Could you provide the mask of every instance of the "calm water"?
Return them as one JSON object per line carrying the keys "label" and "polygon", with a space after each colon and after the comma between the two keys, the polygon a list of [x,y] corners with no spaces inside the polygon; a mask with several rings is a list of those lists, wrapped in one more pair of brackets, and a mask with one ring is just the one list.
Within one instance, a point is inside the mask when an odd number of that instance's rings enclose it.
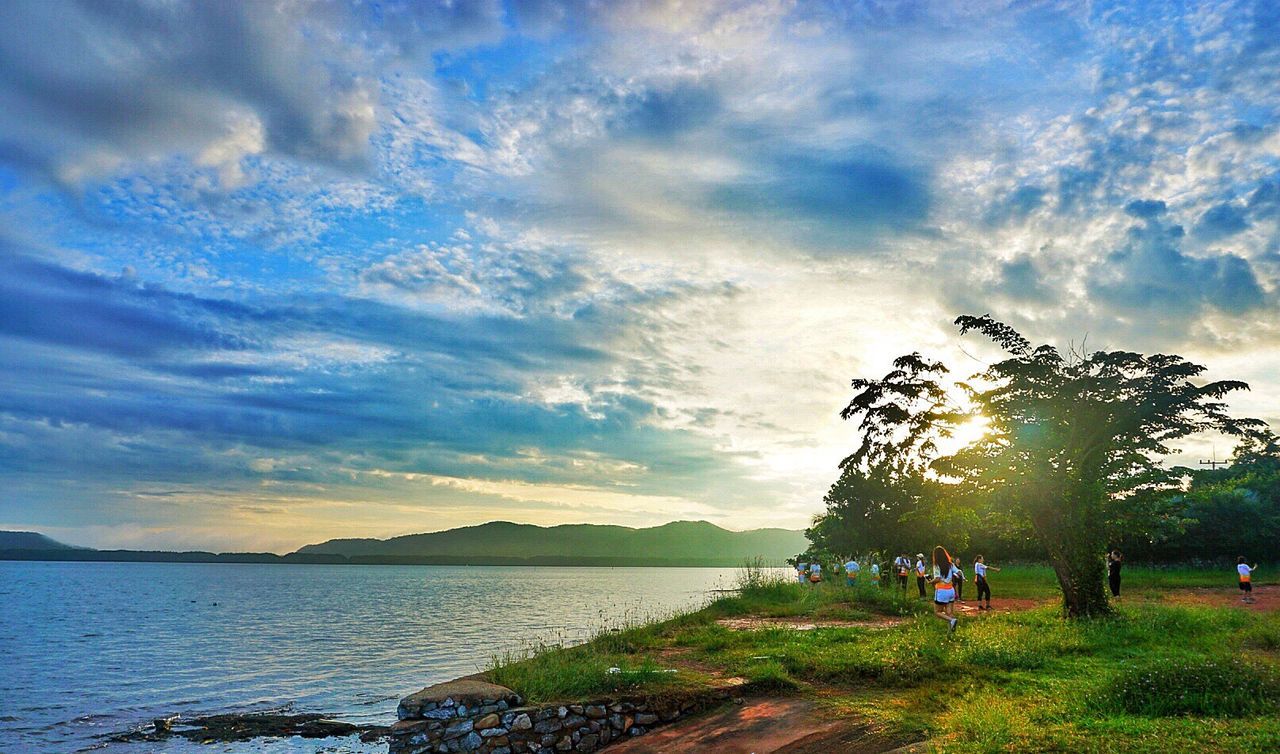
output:
{"label": "calm water", "polygon": [[130,729],[156,717],[274,709],[323,713],[354,722],[391,722],[398,698],[423,686],[476,671],[494,654],[539,640],[579,640],[603,626],[657,616],[705,602],[709,590],[730,585],[734,569],[630,568],[554,568],[0,562],[0,752],[73,752],[92,748],[118,754],[208,752],[385,752],[385,746],[363,745],[353,738],[310,742],[294,739],[203,746],[176,740],[169,743],[103,744],[102,736]]}

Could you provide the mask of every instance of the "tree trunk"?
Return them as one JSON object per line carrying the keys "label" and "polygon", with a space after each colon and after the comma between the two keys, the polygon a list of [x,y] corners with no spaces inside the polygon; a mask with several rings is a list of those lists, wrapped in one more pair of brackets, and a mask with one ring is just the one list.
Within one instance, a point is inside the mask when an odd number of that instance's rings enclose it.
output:
{"label": "tree trunk", "polygon": [[1105,616],[1111,613],[1105,586],[1106,568],[1101,549],[1089,548],[1083,551],[1066,553],[1061,559],[1055,557],[1053,564],[1063,594],[1064,608],[1067,616],[1072,618]]}
{"label": "tree trunk", "polygon": [[1104,530],[1098,512],[1100,507],[1086,495],[1069,496],[1058,504],[1040,505],[1032,520],[1033,526],[1046,548],[1063,596],[1064,609],[1068,617],[1075,618],[1106,616],[1112,612],[1107,598]]}

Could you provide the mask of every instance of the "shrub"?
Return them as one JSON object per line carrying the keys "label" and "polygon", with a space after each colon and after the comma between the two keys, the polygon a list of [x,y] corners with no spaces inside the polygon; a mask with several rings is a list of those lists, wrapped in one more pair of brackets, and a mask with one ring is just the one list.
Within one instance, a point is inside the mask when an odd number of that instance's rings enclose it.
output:
{"label": "shrub", "polygon": [[796,689],[799,685],[791,676],[783,664],[775,660],[769,660],[755,664],[746,671],[745,677],[752,690],[767,691],[787,691]]}
{"label": "shrub", "polygon": [[1162,661],[1149,661],[1122,671],[1112,682],[1106,696],[1113,708],[1128,713],[1147,716],[1195,715],[1229,717],[1239,717],[1261,712],[1272,713],[1280,699],[1280,679],[1272,669],[1234,659],[1203,659],[1169,658]]}

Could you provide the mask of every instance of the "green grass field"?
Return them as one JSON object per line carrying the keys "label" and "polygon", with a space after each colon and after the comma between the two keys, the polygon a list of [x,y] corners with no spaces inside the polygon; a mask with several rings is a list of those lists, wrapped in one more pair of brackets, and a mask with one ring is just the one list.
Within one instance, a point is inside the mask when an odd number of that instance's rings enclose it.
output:
{"label": "green grass field", "polygon": [[[1224,606],[1173,603],[1168,599],[1189,587],[1214,587],[1222,600],[1234,587],[1232,573],[1219,570],[1126,568],[1124,595],[1113,618],[1072,622],[1061,619],[1052,572],[1045,567],[1017,566],[990,575],[997,607],[1002,597],[1045,599],[1044,607],[964,618],[952,637],[926,604],[891,590],[827,583],[814,587],[753,577],[739,595],[719,599],[700,611],[658,623],[606,632],[585,645],[496,659],[490,677],[536,701],[576,699],[624,689],[666,690],[705,683],[715,676],[746,677],[756,690],[808,695],[887,729],[926,736],[936,750],[949,752],[1058,751],[1069,752],[1280,751],[1280,615]],[[895,621],[896,625],[827,627],[802,632],[787,627],[729,628],[716,621],[744,615],[873,622]],[[1276,582],[1261,569],[1256,584]]]}

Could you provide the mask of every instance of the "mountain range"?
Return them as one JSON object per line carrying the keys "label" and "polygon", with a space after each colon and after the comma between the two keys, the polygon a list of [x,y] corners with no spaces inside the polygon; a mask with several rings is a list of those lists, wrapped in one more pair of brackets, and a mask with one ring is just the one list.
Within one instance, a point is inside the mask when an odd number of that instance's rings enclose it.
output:
{"label": "mountain range", "polygon": [[755,558],[775,565],[807,547],[803,532],[775,528],[733,532],[704,521],[680,521],[649,528],[633,528],[609,525],[577,524],[546,527],[500,521],[438,532],[400,536],[388,539],[335,539],[307,546],[283,556],[272,553],[233,553],[100,550],[73,547],[32,532],[0,532],[0,559],[160,562],[264,562],[382,564],[665,566],[737,566]]}

